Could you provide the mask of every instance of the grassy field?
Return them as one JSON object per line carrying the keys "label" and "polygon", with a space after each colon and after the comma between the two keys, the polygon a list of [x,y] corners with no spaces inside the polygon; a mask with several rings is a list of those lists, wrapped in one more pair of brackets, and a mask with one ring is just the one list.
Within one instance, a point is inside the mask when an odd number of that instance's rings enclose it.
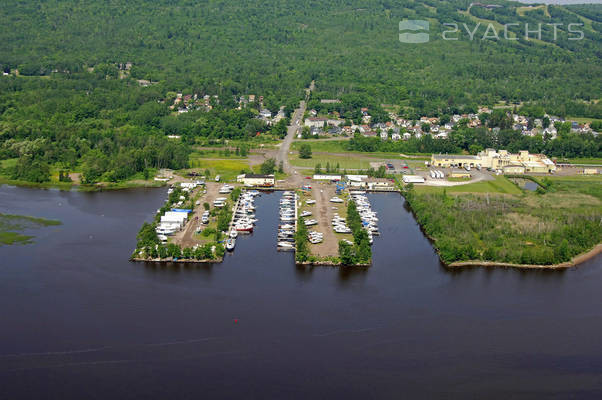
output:
{"label": "grassy field", "polygon": [[550,189],[552,191],[554,190],[558,191],[576,193],[584,194],[595,197],[602,201],[602,178],[601,174],[596,176],[567,176],[561,177],[557,176],[546,178],[553,183]]}
{"label": "grassy field", "polygon": [[246,159],[247,157],[239,156],[241,155],[236,155],[234,151],[230,152],[230,156],[226,156],[224,150],[218,149],[205,149],[201,150],[196,150],[190,154],[190,160],[192,161],[196,159],[203,158],[217,158],[240,159]]}
{"label": "grassy field", "polygon": [[197,158],[190,161],[191,168],[198,169],[202,172],[206,169],[210,169],[210,176],[214,177],[219,174],[223,180],[233,180],[244,170],[250,171],[251,169],[247,161],[232,159],[212,160]]}
{"label": "grassy field", "polygon": [[574,121],[580,123],[580,124],[589,123],[596,121],[600,122],[602,121],[601,119],[582,117],[576,117],[568,116],[567,115],[566,120],[570,121]]}
{"label": "grassy field", "polygon": [[297,154],[289,156],[289,160],[292,165],[302,167],[309,167],[313,168],[316,164],[320,163],[323,170],[325,169],[327,163],[330,163],[330,166],[334,168],[338,162],[341,172],[344,169],[366,169],[370,168],[370,161],[379,161],[366,158],[359,158],[351,155],[347,156],[338,156],[332,155],[328,156],[324,155],[315,155],[309,159],[300,159]]}
{"label": "grassy field", "polygon": [[23,244],[31,243],[33,236],[20,233],[25,230],[30,230],[44,227],[60,225],[60,221],[46,219],[34,217],[8,214],[4,214],[0,213],[0,245]]}
{"label": "grassy field", "polygon": [[602,158],[572,158],[568,159],[564,159],[556,160],[561,163],[580,164],[601,165],[602,165]]}
{"label": "grassy field", "polygon": [[355,157],[359,156],[375,158],[390,159],[428,160],[431,158],[431,154],[406,154],[411,157],[405,157],[396,152],[368,152],[352,151],[346,150],[344,146],[347,140],[309,140],[297,140],[292,143],[291,150],[298,150],[302,144],[309,144],[314,152],[343,153],[347,153]]}
{"label": "grassy field", "polygon": [[[443,260],[449,263],[457,261],[489,261],[519,264],[534,264],[547,265],[569,261],[572,257],[588,251],[600,242],[602,237],[602,178],[552,177],[545,181],[547,188],[545,193],[523,191],[503,177],[497,177],[493,183],[485,182],[461,186],[464,192],[454,192],[450,187],[445,194],[442,188],[430,188],[418,187],[405,194],[420,224],[428,235],[434,239],[434,244]],[[483,192],[491,194],[483,197]],[[491,184],[489,188],[483,184]]]}
{"label": "grassy field", "polygon": [[524,192],[508,179],[503,176],[495,176],[494,180],[477,182],[464,185],[451,186],[447,187],[435,186],[415,186],[416,193],[443,193],[444,189],[448,193],[494,193],[515,195],[519,195]]}
{"label": "grassy field", "polygon": [[526,12],[533,11],[540,9],[543,9],[544,13],[546,17],[550,18],[550,15],[548,9],[546,5],[541,5],[537,6],[531,6],[517,7],[516,11],[519,16],[524,16]]}
{"label": "grassy field", "polygon": [[293,150],[298,150],[302,144],[310,144],[312,151],[321,152],[346,152],[345,147],[344,147],[347,140],[308,140],[296,140],[292,143],[291,148]]}
{"label": "grassy field", "polygon": [[198,138],[196,146],[199,147],[209,147],[222,148],[226,145],[231,148],[241,147],[256,148],[275,148],[276,144],[281,140],[270,135],[261,135],[261,136],[252,138],[251,140],[223,140],[211,141],[205,138]]}

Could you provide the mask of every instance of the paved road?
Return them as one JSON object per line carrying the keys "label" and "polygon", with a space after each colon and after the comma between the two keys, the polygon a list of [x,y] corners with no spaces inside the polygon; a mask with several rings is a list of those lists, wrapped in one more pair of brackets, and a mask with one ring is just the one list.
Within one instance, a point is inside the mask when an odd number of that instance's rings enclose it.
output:
{"label": "paved road", "polygon": [[[306,109],[306,101],[302,100],[300,103],[299,108],[295,110],[291,119],[291,124],[288,128],[287,135],[278,150],[276,157],[277,165],[281,162],[283,163],[283,168],[285,173],[289,174],[293,173],[292,169],[288,160],[288,153],[289,153],[291,144],[301,128],[302,119]],[[310,91],[314,89],[314,81],[312,81],[309,88],[306,91],[306,100],[308,99]]]}

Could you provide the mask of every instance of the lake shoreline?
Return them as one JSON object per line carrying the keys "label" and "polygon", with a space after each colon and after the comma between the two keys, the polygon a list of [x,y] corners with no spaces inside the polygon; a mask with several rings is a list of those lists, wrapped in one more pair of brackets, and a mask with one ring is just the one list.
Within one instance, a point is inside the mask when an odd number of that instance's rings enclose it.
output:
{"label": "lake shoreline", "polygon": [[593,258],[602,253],[602,243],[595,245],[591,250],[577,255],[570,260],[562,263],[554,264],[519,264],[497,261],[472,260],[458,261],[454,261],[450,263],[445,262],[441,257],[439,250],[436,245],[437,239],[427,233],[423,225],[419,222],[415,211],[410,202],[405,197],[402,190],[400,195],[404,198],[408,208],[423,235],[429,240],[438,256],[441,263],[448,269],[458,269],[468,267],[493,267],[508,268],[541,270],[542,269],[556,270],[572,268]]}
{"label": "lake shoreline", "polygon": [[569,261],[563,263],[546,265],[542,264],[518,264],[501,262],[473,260],[465,261],[457,261],[448,264],[444,263],[445,266],[451,269],[467,267],[498,267],[524,269],[566,269],[578,266],[580,264],[592,259],[602,253],[602,243],[600,243],[589,251],[578,255],[574,257]]}
{"label": "lake shoreline", "polygon": [[140,188],[156,188],[166,186],[166,182],[147,181],[146,183],[135,182],[117,183],[106,182],[90,185],[66,182],[44,182],[40,183],[0,178],[0,185],[6,185],[20,187],[39,189],[57,189],[63,191],[69,191],[73,190],[81,192],[97,192],[111,190],[118,190]]}
{"label": "lake shoreline", "polygon": [[219,259],[206,259],[202,260],[190,259],[175,259],[171,258],[161,259],[159,258],[155,259],[147,258],[149,259],[136,257],[137,258],[130,258],[130,261],[135,262],[140,262],[160,264],[175,263],[189,263],[187,264],[194,263],[204,264],[211,263],[219,263],[223,262],[223,258]]}
{"label": "lake shoreline", "polygon": [[326,260],[323,261],[319,260],[314,261],[296,262],[296,266],[321,266],[338,267],[361,268],[367,268],[372,266],[372,263],[358,264],[344,264],[341,262],[330,261]]}

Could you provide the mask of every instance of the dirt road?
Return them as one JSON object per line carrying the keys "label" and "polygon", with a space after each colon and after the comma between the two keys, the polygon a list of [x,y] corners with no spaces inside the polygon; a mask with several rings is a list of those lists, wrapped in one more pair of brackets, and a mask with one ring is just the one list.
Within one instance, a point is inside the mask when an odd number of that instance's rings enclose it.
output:
{"label": "dirt road", "polygon": [[341,216],[345,213],[337,211],[339,208],[344,207],[344,203],[331,203],[330,199],[335,196],[335,186],[332,184],[312,182],[312,191],[310,197],[317,201],[311,206],[304,205],[303,209],[306,209],[312,212],[312,216],[305,219],[316,219],[319,224],[307,228],[309,229],[323,233],[323,242],[316,244],[310,244],[311,253],[322,257],[331,256],[338,256],[338,238],[333,230],[331,221],[334,214],[338,212]]}
{"label": "dirt road", "polygon": [[[182,248],[191,247],[201,242],[195,236],[195,232],[200,223],[201,217],[204,211],[203,203],[207,202],[212,206],[214,200],[218,197],[228,197],[228,195],[218,193],[219,189],[223,184],[215,182],[207,182],[205,186],[207,190],[207,193],[202,195],[198,198],[200,205],[196,206],[194,211],[190,215],[187,223],[182,231],[176,233],[172,238],[173,243],[179,244]],[[204,189],[202,186],[194,190],[193,196],[197,194],[200,190],[201,194]]]}
{"label": "dirt road", "polygon": [[276,160],[278,164],[282,161],[284,172],[289,174],[292,173],[290,164],[288,160],[288,153],[289,153],[291,144],[301,128],[302,120],[306,107],[306,101],[308,98],[310,93],[315,87],[314,81],[312,81],[309,88],[306,91],[306,100],[301,100],[299,107],[295,110],[291,119],[291,124],[288,128],[287,135],[277,151]]}

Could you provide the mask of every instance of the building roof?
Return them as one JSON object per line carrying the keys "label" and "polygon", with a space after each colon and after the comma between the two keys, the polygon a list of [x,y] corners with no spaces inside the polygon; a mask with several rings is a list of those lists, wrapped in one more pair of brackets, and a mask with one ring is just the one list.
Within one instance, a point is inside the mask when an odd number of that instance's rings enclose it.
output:
{"label": "building roof", "polygon": [[245,174],[244,177],[247,178],[274,178],[274,175],[256,174]]}

